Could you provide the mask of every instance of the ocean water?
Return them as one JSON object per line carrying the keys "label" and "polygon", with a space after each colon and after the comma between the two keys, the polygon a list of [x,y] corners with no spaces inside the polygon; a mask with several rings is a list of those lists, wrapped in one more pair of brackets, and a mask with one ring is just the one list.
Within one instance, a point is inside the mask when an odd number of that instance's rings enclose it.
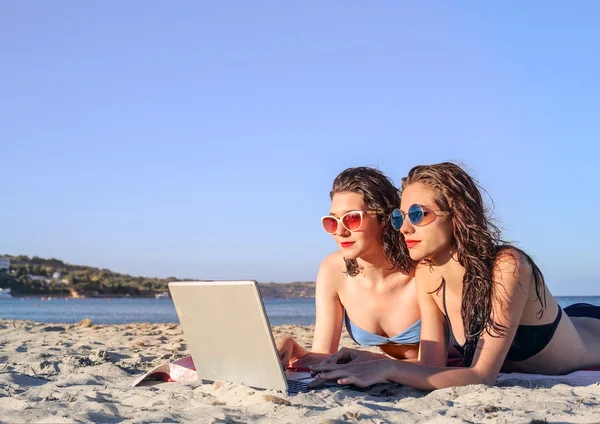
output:
{"label": "ocean water", "polygon": [[[115,324],[148,322],[153,323],[178,323],[178,319],[173,302],[170,298],[163,299],[145,298],[94,298],[80,299],[54,298],[29,297],[25,298],[0,298],[0,319],[34,320],[39,322],[56,323],[76,323],[87,317],[95,324]],[[265,308],[271,325],[293,324],[306,325],[313,324],[315,319],[315,310],[314,299],[264,299]]]}
{"label": "ocean water", "polygon": [[[101,298],[77,299],[54,298],[50,300],[37,297],[27,298],[0,298],[0,319],[31,320],[50,323],[75,323],[89,317],[94,324],[115,324],[148,322],[153,323],[177,323],[178,319],[171,299],[127,298]],[[265,308],[271,325],[293,324],[304,325],[314,324],[315,318],[315,308],[314,299],[264,299]],[[589,297],[556,297],[562,308],[574,303],[584,302],[600,306],[600,296]]]}

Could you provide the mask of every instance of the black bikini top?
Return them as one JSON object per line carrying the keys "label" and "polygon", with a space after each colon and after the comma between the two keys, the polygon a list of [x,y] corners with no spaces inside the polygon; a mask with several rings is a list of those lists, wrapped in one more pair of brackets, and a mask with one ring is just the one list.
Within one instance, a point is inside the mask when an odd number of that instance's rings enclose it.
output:
{"label": "black bikini top", "polygon": [[[562,314],[562,310],[559,305],[556,319],[551,323],[539,325],[519,325],[506,357],[504,361],[516,362],[525,360],[534,356],[545,348],[552,338],[560,321]],[[458,344],[454,336],[448,315],[446,305],[446,285],[443,281],[443,303],[447,329],[452,339],[452,343],[459,353],[462,360],[466,364],[464,356],[464,347]],[[469,364],[472,359],[470,357]]]}

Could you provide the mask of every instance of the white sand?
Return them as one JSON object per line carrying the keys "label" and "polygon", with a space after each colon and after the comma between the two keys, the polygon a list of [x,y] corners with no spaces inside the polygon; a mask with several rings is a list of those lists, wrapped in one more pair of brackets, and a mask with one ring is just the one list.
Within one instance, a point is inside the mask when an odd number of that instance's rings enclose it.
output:
{"label": "white sand", "polygon": [[[188,355],[179,325],[152,324],[79,326],[47,324],[24,321],[0,320],[0,422],[12,423],[25,422],[51,423],[70,422],[142,423],[149,422],[192,422],[225,423],[248,422],[330,423],[359,421],[374,422],[444,422],[529,423],[536,420],[585,423],[600,422],[600,384],[576,387],[545,381],[533,383],[522,381],[491,387],[478,385],[424,392],[391,384],[380,384],[366,392],[335,388],[321,390],[289,397],[273,391],[262,391],[230,383],[162,383],[148,387],[130,388],[132,381],[149,367]],[[308,345],[312,336],[312,327],[288,326],[274,327],[275,336],[289,334]],[[346,334],[342,345],[353,346]]]}

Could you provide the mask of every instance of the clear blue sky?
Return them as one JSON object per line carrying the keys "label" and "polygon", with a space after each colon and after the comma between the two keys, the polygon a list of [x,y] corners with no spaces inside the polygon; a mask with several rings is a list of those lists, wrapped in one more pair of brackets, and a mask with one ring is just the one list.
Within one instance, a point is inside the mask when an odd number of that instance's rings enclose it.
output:
{"label": "clear blue sky", "polygon": [[451,160],[465,164],[491,195],[506,237],[531,253],[542,268],[554,294],[600,294],[599,254],[600,82],[600,3],[594,1],[478,2],[450,5],[445,2],[269,2],[59,1],[46,2],[2,1],[0,7],[0,153],[2,160],[2,200],[0,204],[0,253],[46,256],[138,275],[218,279],[253,278],[262,281],[314,280],[321,259],[336,248],[330,237],[321,230],[319,218],[330,210],[328,194],[333,178],[347,166],[377,165],[397,183],[413,165]]}

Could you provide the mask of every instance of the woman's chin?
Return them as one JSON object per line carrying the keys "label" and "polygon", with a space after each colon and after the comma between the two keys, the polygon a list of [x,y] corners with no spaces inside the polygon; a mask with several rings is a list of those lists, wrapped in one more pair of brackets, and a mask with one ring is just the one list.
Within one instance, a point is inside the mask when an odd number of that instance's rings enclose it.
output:
{"label": "woman's chin", "polygon": [[348,252],[344,252],[344,256],[343,254],[344,259],[349,260],[355,260],[359,258],[361,256],[358,254],[353,254]]}
{"label": "woman's chin", "polygon": [[416,262],[419,262],[426,258],[427,256],[417,251],[413,250],[409,250],[409,255],[412,260]]}

